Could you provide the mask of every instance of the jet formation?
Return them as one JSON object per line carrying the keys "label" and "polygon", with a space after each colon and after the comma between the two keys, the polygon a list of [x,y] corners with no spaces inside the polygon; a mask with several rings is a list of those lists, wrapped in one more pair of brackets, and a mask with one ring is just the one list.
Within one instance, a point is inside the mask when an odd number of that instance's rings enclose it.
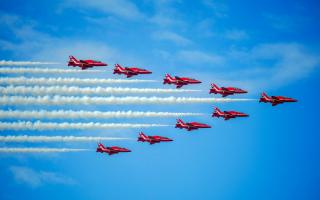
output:
{"label": "jet formation", "polygon": [[212,116],[213,117],[221,118],[220,117],[224,118],[224,120],[228,120],[233,118],[242,117],[247,117],[250,115],[241,112],[233,111],[221,111],[219,108],[215,107]]}
{"label": "jet formation", "polygon": [[261,95],[261,97],[259,101],[260,104],[260,102],[267,103],[271,103],[272,105],[273,106],[277,106],[275,105],[291,102],[297,102],[297,100],[292,98],[281,96],[273,96],[269,97],[264,91]]}
{"label": "jet formation", "polygon": [[151,74],[152,72],[145,69],[143,69],[135,67],[123,67],[119,64],[115,64],[115,68],[114,69],[113,74],[120,74],[118,75],[122,74],[126,75],[127,78],[141,74]]}
{"label": "jet formation", "polygon": [[98,148],[97,146],[96,152],[105,153],[109,154],[110,155],[111,155],[124,152],[131,152],[131,150],[124,148],[116,146],[106,147],[102,144],[100,143],[98,143]]}
{"label": "jet formation", "polygon": [[156,143],[165,142],[170,142],[174,140],[171,139],[166,137],[160,136],[154,135],[156,136],[149,136],[145,135],[142,131],[140,134],[139,132],[138,141],[141,142],[147,142],[151,145]]}
{"label": "jet formation", "polygon": [[212,83],[211,86],[211,88],[209,92],[210,94],[212,93],[217,94],[221,94],[223,98],[224,97],[225,97],[229,95],[239,94],[243,94],[248,92],[244,90],[239,88],[233,87],[223,87],[219,88],[216,84]]}
{"label": "jet formation", "polygon": [[190,131],[203,128],[211,128],[211,126],[209,125],[197,122],[186,122],[186,123],[181,120],[182,119],[177,119],[177,124],[176,122],[175,128],[185,129],[189,131]]}
{"label": "jet formation", "polygon": [[77,59],[73,56],[69,56],[69,59],[68,66],[76,67],[80,67],[83,70],[94,67],[99,66],[107,66],[107,64],[100,61],[92,60],[79,60]]}
{"label": "jet formation", "polygon": [[[166,74],[163,80],[163,84],[175,85],[177,89],[190,84],[198,84],[202,83],[202,82],[193,78],[176,76],[172,77],[170,74]],[[235,87],[229,87],[231,86],[223,87],[225,86],[220,87],[213,83],[212,83],[208,94],[220,94],[223,98],[230,95],[243,94],[248,93],[248,91]],[[115,64],[113,74],[125,75],[128,78],[142,74],[151,74],[152,72],[148,70],[140,68],[134,67],[123,67],[119,64]],[[103,66],[107,66],[109,65],[100,61],[92,60],[78,60],[73,56],[69,56],[68,66],[79,67],[83,70],[94,67]],[[240,112],[231,110],[227,111],[221,111],[219,108],[215,107],[211,117],[224,118],[224,120],[228,120],[236,118],[249,117],[249,115],[245,113]],[[297,100],[289,97],[279,96],[269,96],[264,92],[263,92],[259,101],[265,103],[271,103],[272,106],[289,102],[297,102]],[[158,143],[167,142],[171,142],[174,140],[167,137],[156,135],[147,135],[140,131],[137,141],[140,142],[146,142],[152,145]],[[175,128],[184,129],[191,131],[199,129],[208,128],[212,127],[210,125],[198,122],[185,122],[178,118],[176,123]],[[98,143],[98,146],[95,152],[106,153],[110,155],[126,152],[131,152],[131,150],[122,147],[114,146],[107,147],[100,143]]]}
{"label": "jet formation", "polygon": [[163,79],[163,84],[172,84],[176,85],[176,88],[180,88],[185,85],[192,84],[200,84],[201,82],[201,81],[194,79],[186,77],[177,77],[179,76],[172,77],[168,74],[166,74],[164,80]]}

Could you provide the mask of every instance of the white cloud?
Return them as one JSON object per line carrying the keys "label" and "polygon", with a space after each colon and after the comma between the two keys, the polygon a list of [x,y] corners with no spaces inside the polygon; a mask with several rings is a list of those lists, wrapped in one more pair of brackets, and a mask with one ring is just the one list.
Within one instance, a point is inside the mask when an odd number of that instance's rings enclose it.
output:
{"label": "white cloud", "polygon": [[94,9],[110,15],[112,15],[126,19],[133,20],[138,20],[144,18],[144,15],[140,11],[136,5],[130,1],[126,0],[79,0],[67,0],[64,4],[63,6],[70,8],[74,8],[79,9],[77,8],[86,9]]}
{"label": "white cloud", "polygon": [[248,66],[243,69],[234,69],[234,71],[229,71],[228,74],[221,74],[222,77],[234,81],[246,83],[248,88],[252,90],[271,89],[279,88],[288,84],[306,77],[312,73],[320,63],[319,57],[307,51],[302,45],[294,43],[271,43],[267,44],[260,44],[248,50],[233,51],[225,58],[233,63],[240,63],[244,66]]}
{"label": "white cloud", "polygon": [[176,7],[180,2],[181,4],[180,0],[158,0],[154,1],[153,0],[154,8],[154,13],[149,20],[152,23],[157,25],[161,27],[175,27],[175,28],[179,27],[183,27],[187,24],[182,20],[180,15],[178,11],[177,12]]}
{"label": "white cloud", "polygon": [[43,171],[36,171],[27,167],[13,166],[9,168],[16,182],[21,184],[25,184],[33,188],[36,188],[46,184],[58,184],[71,185],[76,184],[74,180],[70,178],[53,172]]}
{"label": "white cloud", "polygon": [[153,38],[157,40],[161,40],[173,42],[179,45],[188,45],[192,43],[192,41],[176,33],[168,31],[157,31],[159,32],[154,32],[153,37]]}
{"label": "white cloud", "polygon": [[219,64],[223,63],[224,60],[222,56],[207,53],[205,52],[194,50],[181,50],[183,51],[179,51],[176,55],[177,59],[183,62],[190,64]]}
{"label": "white cloud", "polygon": [[17,42],[13,42],[0,39],[0,50],[10,51],[14,55],[20,59],[38,60],[42,60],[62,63],[66,62],[68,55],[73,55],[80,58],[91,58],[114,63],[121,61],[124,63],[137,63],[136,58],[129,56],[123,56],[123,53],[108,45],[100,42],[66,37],[60,38],[47,34],[37,30],[36,22],[14,15],[0,13],[0,26],[8,31],[12,32],[12,37],[18,39]]}
{"label": "white cloud", "polygon": [[263,16],[271,26],[273,28],[279,31],[291,32],[296,31],[297,31],[306,24],[310,23],[310,19],[306,16],[301,14],[301,15],[294,14],[288,15],[280,14],[268,13],[264,13]]}
{"label": "white cloud", "polygon": [[216,35],[213,30],[214,20],[213,18],[205,18],[207,19],[203,19],[196,24],[195,28],[197,32],[197,35],[200,36],[208,37],[212,37]]}
{"label": "white cloud", "polygon": [[249,38],[249,36],[246,31],[243,30],[233,29],[234,30],[230,30],[225,33],[225,37],[228,39],[233,40],[244,40]]}
{"label": "white cloud", "polygon": [[229,9],[227,5],[223,3],[216,0],[202,0],[203,4],[210,8],[212,10],[214,15],[219,18],[224,18],[228,16],[228,13]]}
{"label": "white cloud", "polygon": [[261,60],[266,59],[270,59],[274,61],[273,75],[272,78],[274,82],[278,83],[291,81],[296,80],[303,78],[311,73],[318,64],[319,66],[319,59],[317,56],[310,54],[300,45],[292,43],[278,43],[276,44],[264,44],[257,47],[252,50],[251,55],[253,59]]}

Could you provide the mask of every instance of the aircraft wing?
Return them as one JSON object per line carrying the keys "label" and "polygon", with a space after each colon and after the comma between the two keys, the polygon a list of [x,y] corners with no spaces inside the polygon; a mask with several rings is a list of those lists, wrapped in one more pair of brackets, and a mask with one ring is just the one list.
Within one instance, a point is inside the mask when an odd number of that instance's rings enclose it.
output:
{"label": "aircraft wing", "polygon": [[197,129],[198,127],[192,124],[188,123],[185,124],[189,127],[187,128],[192,130],[193,129]]}
{"label": "aircraft wing", "polygon": [[125,67],[125,70],[129,73],[134,73],[134,72],[131,68],[127,67]]}
{"label": "aircraft wing", "polygon": [[84,65],[80,67],[82,68],[80,69],[84,70],[92,67],[89,65]]}
{"label": "aircraft wing", "polygon": [[128,79],[129,78],[131,77],[134,76],[134,74],[130,74],[130,73],[126,75]]}
{"label": "aircraft wing", "polygon": [[138,73],[130,68],[126,67],[125,70],[126,70],[126,74],[128,78],[135,75],[138,75]]}
{"label": "aircraft wing", "polygon": [[186,81],[181,78],[177,76],[175,76],[176,81],[181,83],[185,83],[183,84],[188,83]]}
{"label": "aircraft wing", "polygon": [[225,97],[231,94],[226,93],[223,93],[222,96],[223,97]]}
{"label": "aircraft wing", "polygon": [[88,64],[90,63],[86,60],[78,60],[83,64]]}
{"label": "aircraft wing", "polygon": [[161,141],[155,140],[151,140],[150,143],[151,144],[159,143]]}
{"label": "aircraft wing", "polygon": [[229,91],[226,87],[221,87],[222,90]]}
{"label": "aircraft wing", "polygon": [[183,84],[180,84],[176,85],[176,88],[180,88],[184,85]]}
{"label": "aircraft wing", "polygon": [[276,101],[272,103],[272,106],[275,106],[279,104],[282,104],[283,102]]}
{"label": "aircraft wing", "polygon": [[277,96],[271,96],[272,99],[276,100],[280,100],[281,98]]}

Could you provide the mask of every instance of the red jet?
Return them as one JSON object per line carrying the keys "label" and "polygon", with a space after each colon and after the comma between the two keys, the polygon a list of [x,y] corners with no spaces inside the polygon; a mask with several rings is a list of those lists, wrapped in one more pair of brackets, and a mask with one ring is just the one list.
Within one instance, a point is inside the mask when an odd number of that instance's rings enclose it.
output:
{"label": "red jet", "polygon": [[165,142],[170,142],[174,140],[171,139],[166,137],[158,136],[148,136],[146,135],[142,132],[141,132],[138,137],[138,141],[145,142],[149,142],[150,144],[151,145],[156,143]]}
{"label": "red jet", "polygon": [[201,128],[211,128],[211,126],[209,126],[209,125],[196,122],[194,122],[184,123],[181,119],[177,119],[177,122],[175,128],[179,128],[182,129],[184,128],[188,130],[188,131],[195,130]]}
{"label": "red jet", "polygon": [[131,152],[131,150],[125,148],[117,147],[118,146],[105,147],[103,144],[99,143],[97,148],[96,151],[97,152],[104,153],[108,153],[110,155],[116,154],[122,152]]}
{"label": "red jet", "polygon": [[216,84],[212,83],[211,86],[210,92],[208,93],[221,94],[223,98],[224,97],[225,97],[229,95],[240,94],[246,93],[248,92],[239,88],[231,87],[223,87],[219,88]]}
{"label": "red jet", "polygon": [[166,74],[164,79],[163,84],[172,84],[176,85],[176,88],[180,88],[185,85],[192,84],[198,84],[202,82],[195,79],[185,77],[181,77],[175,76],[174,78],[172,77],[168,74]]}
{"label": "red jet", "polygon": [[228,120],[232,118],[242,117],[246,117],[250,116],[248,115],[247,114],[235,111],[223,111],[223,112],[216,107],[215,106],[214,113],[213,112],[212,117],[222,117],[226,120]]}
{"label": "red jet", "polygon": [[115,66],[113,74],[124,74],[129,78],[136,75],[143,74],[151,74],[152,72],[145,69],[138,68],[134,67],[128,68],[130,67],[122,67],[121,65],[117,64],[115,64]]}
{"label": "red jet", "polygon": [[83,70],[97,66],[107,66],[107,64],[100,61],[92,60],[78,60],[73,56],[69,56],[69,59],[68,66],[79,67]]}
{"label": "red jet", "polygon": [[292,98],[280,96],[270,96],[272,97],[267,96],[267,94],[263,92],[261,97],[259,101],[260,102],[268,103],[272,103],[272,106],[276,106],[276,105],[288,102],[297,102],[297,100]]}

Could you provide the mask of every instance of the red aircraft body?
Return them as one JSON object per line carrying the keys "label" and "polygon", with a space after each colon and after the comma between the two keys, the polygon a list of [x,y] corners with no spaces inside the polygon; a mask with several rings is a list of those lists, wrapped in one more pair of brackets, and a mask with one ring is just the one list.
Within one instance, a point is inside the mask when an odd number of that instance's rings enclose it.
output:
{"label": "red aircraft body", "polygon": [[100,61],[92,60],[78,60],[73,56],[69,56],[69,59],[68,66],[79,67],[83,70],[97,66],[107,66],[107,64]]}
{"label": "red aircraft body", "polygon": [[182,129],[184,128],[188,130],[188,131],[195,130],[201,128],[211,128],[211,126],[209,126],[209,125],[196,122],[194,122],[184,123],[181,119],[177,119],[177,122],[175,128],[179,128]]}
{"label": "red aircraft body", "polygon": [[239,88],[231,87],[223,87],[219,88],[216,84],[212,83],[211,86],[210,92],[208,93],[221,94],[223,98],[224,97],[225,97],[229,95],[240,94],[246,93],[248,92]]}
{"label": "red aircraft body", "polygon": [[138,141],[145,142],[149,142],[151,145],[156,143],[165,142],[170,142],[174,140],[171,139],[166,137],[158,136],[148,136],[146,135],[142,132],[141,132],[138,137]]}
{"label": "red aircraft body", "polygon": [[105,147],[103,144],[99,143],[97,148],[96,151],[97,152],[104,153],[108,153],[110,155],[116,154],[122,152],[131,152],[131,150],[125,148],[117,147],[118,146]]}
{"label": "red aircraft body", "polygon": [[222,117],[226,120],[228,120],[232,118],[242,117],[246,117],[250,116],[248,115],[247,114],[235,111],[223,111],[223,112],[216,107],[214,113],[213,112],[212,117]]}
{"label": "red aircraft body", "polygon": [[177,77],[179,76],[172,77],[168,74],[166,74],[164,79],[163,84],[172,84],[176,85],[176,88],[180,88],[185,85],[192,84],[198,84],[202,82],[200,81],[195,79],[184,77]]}
{"label": "red aircraft body", "polygon": [[263,92],[261,97],[259,101],[260,102],[268,103],[272,103],[272,106],[276,106],[276,105],[288,102],[297,102],[297,100],[292,98],[280,96],[270,96],[272,97],[267,96],[267,94]]}
{"label": "red aircraft body", "polygon": [[138,68],[134,67],[122,67],[121,65],[117,64],[115,64],[115,66],[113,74],[124,74],[129,78],[136,75],[143,74],[151,74],[152,72],[145,69]]}

